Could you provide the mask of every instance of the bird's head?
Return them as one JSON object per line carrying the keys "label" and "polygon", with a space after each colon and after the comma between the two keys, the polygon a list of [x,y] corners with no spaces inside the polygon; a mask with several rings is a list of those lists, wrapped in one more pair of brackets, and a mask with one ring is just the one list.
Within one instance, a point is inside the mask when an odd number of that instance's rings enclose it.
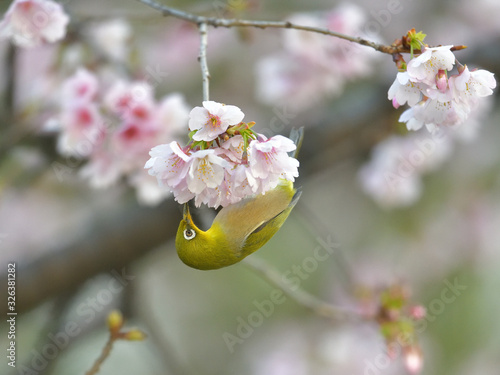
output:
{"label": "bird's head", "polygon": [[226,236],[218,224],[214,223],[210,229],[206,231],[199,229],[194,223],[190,213],[188,204],[184,203],[183,216],[178,228],[175,244],[179,258],[187,265],[194,268],[204,270],[221,268],[228,265],[233,264],[239,260],[235,255],[233,250],[228,245]]}
{"label": "bird's head", "polygon": [[188,203],[185,203],[183,207],[183,217],[179,225],[176,237],[176,247],[179,244],[183,244],[185,245],[194,240],[201,231],[194,223],[190,212]]}
{"label": "bird's head", "polygon": [[188,203],[185,203],[183,209],[183,217],[179,225],[176,237],[175,245],[180,259],[189,266],[200,269],[203,269],[204,259],[206,251],[206,248],[210,243],[208,234],[197,227],[191,216]]}

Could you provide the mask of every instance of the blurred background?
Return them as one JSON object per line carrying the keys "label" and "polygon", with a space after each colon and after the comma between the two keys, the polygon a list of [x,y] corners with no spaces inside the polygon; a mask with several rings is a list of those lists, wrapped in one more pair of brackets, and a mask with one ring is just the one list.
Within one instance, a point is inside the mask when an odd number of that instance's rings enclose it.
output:
{"label": "blurred background", "polygon": [[[0,46],[2,109],[0,113],[0,249],[1,281],[7,283],[7,263],[16,262],[16,328],[17,369],[11,369],[3,358],[2,373],[16,373],[27,368],[42,374],[84,373],[98,356],[107,339],[106,316],[113,308],[123,311],[129,327],[136,326],[149,335],[145,342],[118,342],[100,374],[378,374],[406,374],[401,357],[388,361],[379,325],[366,319],[324,319],[288,297],[275,298],[277,289],[243,263],[215,271],[198,271],[185,266],[177,257],[173,240],[182,212],[171,196],[151,205],[140,203],[128,176],[121,176],[114,184],[98,190],[80,175],[86,160],[57,152],[58,133],[46,125],[59,110],[60,85],[82,65],[109,81],[117,76],[150,82],[158,99],[175,92],[182,94],[189,109],[202,103],[197,27],[159,13],[136,1],[67,1],[62,4],[72,20],[64,42],[30,49],[13,48],[6,40]],[[397,121],[403,109],[394,110],[386,94],[397,73],[391,57],[362,48],[348,53],[347,66],[360,64],[355,72],[341,72],[327,85],[328,78],[300,66],[282,67],[293,73],[308,71],[309,77],[299,77],[281,92],[267,69],[272,58],[295,62],[288,30],[209,28],[208,60],[211,76],[210,99],[239,106],[260,133],[287,135],[292,127],[306,127],[297,185],[303,188],[302,198],[281,230],[254,257],[265,261],[306,290],[325,301],[340,306],[358,306],[383,289],[395,284],[407,289],[410,303],[425,306],[428,315],[418,324],[418,337],[424,360],[423,374],[497,374],[500,367],[500,295],[500,147],[499,113],[496,94],[480,111],[474,134],[460,137],[432,169],[419,174],[418,192],[408,196],[371,196],[359,173],[371,160],[375,147],[391,137],[406,137],[405,125]],[[461,63],[495,72],[499,67],[500,5],[489,0],[425,2],[352,0],[360,11],[339,21],[353,22],[358,32],[388,45],[412,28],[426,32],[428,45],[465,44],[469,48],[455,53]],[[169,1],[169,5],[199,14],[265,20],[283,20],[298,12],[320,17],[341,4],[333,1],[247,1]],[[111,57],[101,34],[91,34],[99,25],[120,18],[127,26],[119,32],[123,49]],[[315,250],[328,240],[336,243],[335,251],[323,260],[314,259]],[[198,209],[199,220],[208,228],[213,211]],[[0,348],[9,348],[5,320],[1,325]],[[274,300],[269,311],[262,312],[263,303]],[[2,15],[10,2],[0,3]]]}

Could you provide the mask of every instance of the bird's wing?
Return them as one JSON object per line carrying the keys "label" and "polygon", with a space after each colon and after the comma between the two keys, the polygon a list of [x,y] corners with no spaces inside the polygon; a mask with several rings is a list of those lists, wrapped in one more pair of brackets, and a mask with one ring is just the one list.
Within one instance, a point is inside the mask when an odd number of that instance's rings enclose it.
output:
{"label": "bird's wing", "polygon": [[241,253],[245,256],[255,251],[264,245],[267,241],[271,239],[274,235],[281,227],[287,218],[300,197],[302,192],[300,188],[296,190],[296,191],[292,199],[286,208],[270,219],[263,222],[259,225],[246,237],[242,247]]}

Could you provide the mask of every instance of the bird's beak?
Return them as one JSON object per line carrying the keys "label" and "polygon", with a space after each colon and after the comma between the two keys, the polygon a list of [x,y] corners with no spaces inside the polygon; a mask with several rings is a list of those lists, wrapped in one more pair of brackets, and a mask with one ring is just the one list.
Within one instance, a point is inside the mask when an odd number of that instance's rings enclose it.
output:
{"label": "bird's beak", "polygon": [[189,204],[188,203],[184,203],[183,212],[183,219],[188,225],[192,226],[193,224],[192,218],[190,214],[189,208]]}

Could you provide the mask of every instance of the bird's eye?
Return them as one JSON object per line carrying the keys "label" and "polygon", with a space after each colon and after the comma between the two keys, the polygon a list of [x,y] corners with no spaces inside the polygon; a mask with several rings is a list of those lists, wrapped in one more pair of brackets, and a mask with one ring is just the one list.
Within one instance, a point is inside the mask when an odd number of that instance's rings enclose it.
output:
{"label": "bird's eye", "polygon": [[183,235],[184,233],[184,237],[186,240],[190,240],[192,239],[196,236],[196,232],[194,230],[190,229],[185,229]]}

